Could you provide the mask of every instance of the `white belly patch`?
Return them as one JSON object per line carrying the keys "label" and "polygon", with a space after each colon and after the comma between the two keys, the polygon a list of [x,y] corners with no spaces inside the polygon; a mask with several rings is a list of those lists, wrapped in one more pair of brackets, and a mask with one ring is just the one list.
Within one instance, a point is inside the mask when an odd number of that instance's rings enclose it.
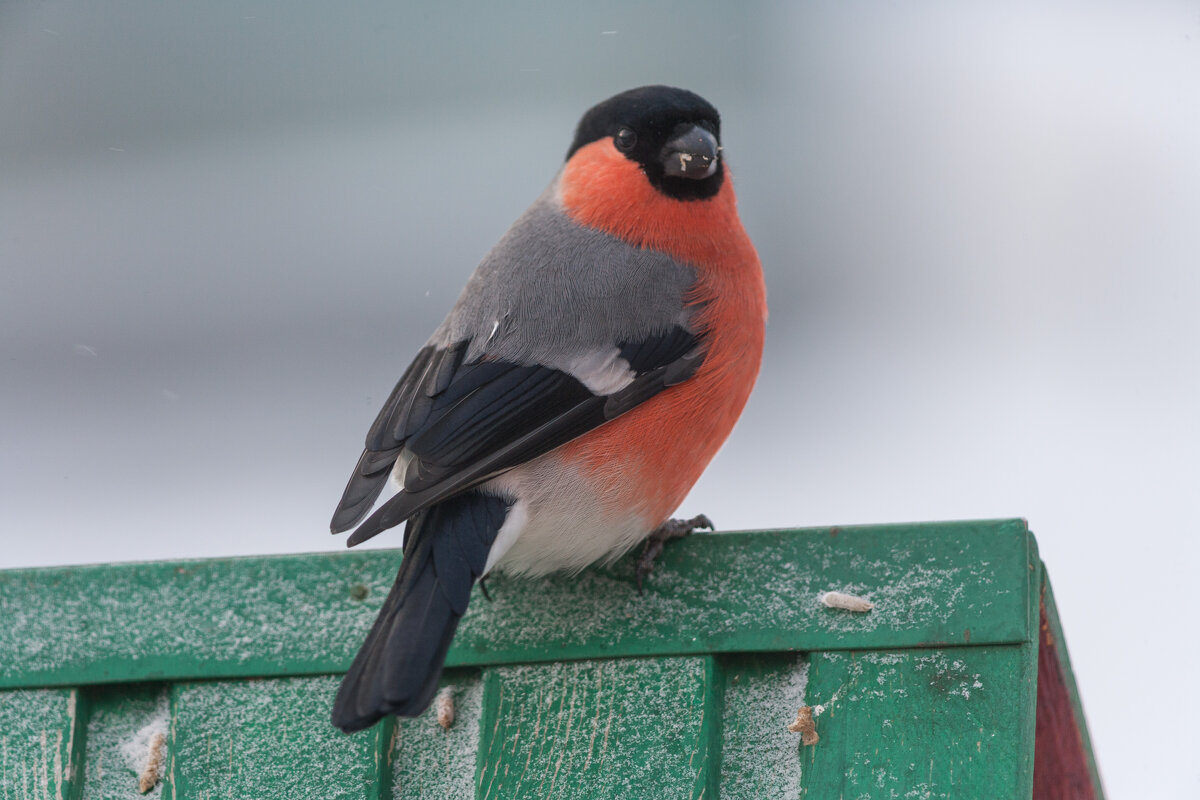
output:
{"label": "white belly patch", "polygon": [[648,523],[637,510],[614,508],[603,500],[574,467],[562,464],[556,453],[549,453],[486,482],[482,488],[518,498],[489,553],[485,574],[494,568],[509,574],[537,576],[560,570],[577,571],[594,562],[614,560],[628,551],[647,536],[656,523]]}

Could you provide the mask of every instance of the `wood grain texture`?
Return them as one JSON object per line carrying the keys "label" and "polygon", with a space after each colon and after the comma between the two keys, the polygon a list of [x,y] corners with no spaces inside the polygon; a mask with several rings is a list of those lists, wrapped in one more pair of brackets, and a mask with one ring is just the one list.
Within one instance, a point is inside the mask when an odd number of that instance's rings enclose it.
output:
{"label": "wood grain texture", "polygon": [[724,681],[720,790],[720,800],[757,800],[762,797],[777,800],[797,800],[801,797],[802,755],[800,736],[787,728],[805,701],[809,665],[804,657],[789,653],[729,655],[720,659]]}
{"label": "wood grain texture", "polygon": [[[1030,537],[1022,520],[694,535],[667,548],[642,596],[632,588],[632,560],[579,574],[535,580],[493,579],[490,604],[476,592],[448,657],[448,666],[480,666],[610,656],[635,656],[1014,643],[1031,638],[1028,605]],[[347,669],[395,575],[399,554],[393,550],[349,553],[0,571],[0,617],[13,621],[0,629],[0,688],[153,680],[332,673]],[[876,603],[870,614],[851,614],[819,604],[818,595],[829,590],[846,591]]]}
{"label": "wood grain texture", "polygon": [[164,684],[128,684],[85,688],[86,729],[80,761],[83,765],[81,794],[79,800],[156,800],[164,796],[161,777],[166,771],[171,717],[168,687]]}
{"label": "wood grain texture", "polygon": [[447,729],[438,722],[435,704],[418,718],[397,720],[391,750],[394,765],[392,773],[392,795],[395,800],[423,800],[430,797],[439,800],[474,800],[476,765],[482,726],[484,683],[482,676],[476,670],[458,670],[445,674],[442,681],[443,691],[450,689],[454,711],[454,723]]}
{"label": "wood grain texture", "polygon": [[1086,722],[1074,680],[1049,582],[1046,578],[1041,606],[1038,655],[1038,672],[1033,800],[1103,800],[1103,791],[1098,771],[1092,754]]}
{"label": "wood grain texture", "polygon": [[[0,800],[135,800],[139,798],[327,798],[471,800],[509,798],[759,798],[1030,797],[1033,790],[1037,690],[1050,691],[1049,667],[1058,666],[1058,711],[1079,721],[1074,775],[1089,778],[1102,796],[1053,601],[1034,542],[1022,521],[1007,521],[694,536],[668,548],[643,597],[632,590],[630,561],[571,577],[490,583],[494,601],[474,599],[442,682],[453,691],[454,723],[440,725],[434,708],[417,719],[385,721],[349,738],[330,727],[328,715],[338,680],[394,576],[393,551],[7,572],[0,579],[0,677],[19,688],[0,689]],[[866,614],[826,607],[818,600],[825,591],[844,591],[875,603]],[[817,741],[806,744],[788,727],[802,706],[811,710]],[[146,770],[156,757],[166,762],[161,775]],[[1044,584],[1046,620],[1038,620]]]}
{"label": "wood grain texture", "polygon": [[68,796],[78,780],[79,765],[76,761],[80,736],[80,705],[77,691],[69,689],[0,692],[0,799],[5,800],[59,800]]}
{"label": "wood grain texture", "polygon": [[802,749],[804,797],[865,798],[920,797],[935,800],[954,798],[1028,798],[1027,778],[1021,766],[1024,658],[1022,645],[952,648],[948,649],[820,653],[811,655],[805,702],[813,706],[819,743]]}
{"label": "wood grain texture", "polygon": [[164,795],[165,799],[244,800],[248,798],[304,798],[308,800],[379,800],[391,782],[386,778],[391,725],[378,725],[359,736],[349,737],[332,728],[328,716],[338,679],[331,677],[227,681],[176,684],[171,691],[172,715]]}
{"label": "wood grain texture", "polygon": [[476,797],[482,800],[538,799],[549,797],[584,800],[640,798],[714,798],[717,759],[711,757],[719,691],[712,658],[685,658],[604,660],[497,668],[487,672]]}

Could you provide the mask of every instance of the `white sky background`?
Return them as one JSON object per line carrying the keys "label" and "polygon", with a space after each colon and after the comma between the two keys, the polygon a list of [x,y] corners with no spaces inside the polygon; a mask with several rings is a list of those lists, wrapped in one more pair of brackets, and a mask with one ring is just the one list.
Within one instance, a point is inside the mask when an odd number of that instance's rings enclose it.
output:
{"label": "white sky background", "polygon": [[697,90],[720,108],[743,216],[766,264],[772,313],[763,375],[742,423],[681,511],[709,513],[723,529],[1012,516],[1029,518],[1052,576],[1099,759],[1111,797],[1200,797],[1190,721],[1200,709],[1193,594],[1200,544],[1200,3],[946,4],[668,5],[647,9],[510,5],[473,10],[259,4],[50,3],[0,5],[0,567],[340,548],[325,527],[372,417],[411,356],[445,313],[474,264],[555,173],[581,111],[612,93],[642,83],[667,82]]}

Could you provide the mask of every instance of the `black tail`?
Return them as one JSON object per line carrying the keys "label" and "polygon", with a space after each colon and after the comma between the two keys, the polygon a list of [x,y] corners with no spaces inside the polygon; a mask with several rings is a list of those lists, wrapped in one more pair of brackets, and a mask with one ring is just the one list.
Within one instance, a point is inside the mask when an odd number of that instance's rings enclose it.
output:
{"label": "black tail", "polygon": [[332,714],[332,724],[348,733],[367,728],[386,715],[417,716],[431,703],[456,626],[467,608],[471,588],[484,569],[490,549],[511,505],[508,500],[472,491],[451,498],[418,513],[407,523],[403,560],[395,582],[367,638],[343,680],[336,697]]}

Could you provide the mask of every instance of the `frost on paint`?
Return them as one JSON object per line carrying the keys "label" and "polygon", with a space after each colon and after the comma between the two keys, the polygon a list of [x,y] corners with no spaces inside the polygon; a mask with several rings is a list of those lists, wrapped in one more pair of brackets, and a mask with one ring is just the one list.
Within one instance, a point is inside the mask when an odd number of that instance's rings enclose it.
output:
{"label": "frost on paint", "polygon": [[30,690],[0,691],[0,798],[56,798],[62,796],[64,783],[68,780],[69,759],[76,709],[76,695],[74,690]]}
{"label": "frost on paint", "polygon": [[162,794],[161,780],[165,770],[167,753],[166,742],[169,731],[169,704],[167,689],[160,685],[110,687],[92,690],[85,751],[83,800],[133,800],[137,798],[159,798]]}
{"label": "frost on paint", "polygon": [[933,678],[948,697],[958,697],[969,701],[973,692],[984,688],[980,673],[971,671],[962,659],[950,657],[951,651],[938,650],[917,658],[915,662],[915,668],[918,673],[932,674]]}
{"label": "frost on paint", "polygon": [[590,786],[591,796],[629,798],[692,797],[697,780],[709,762],[704,700],[709,677],[706,658],[652,658],[570,662],[497,668],[489,676],[488,695],[497,721],[481,746],[480,797],[555,797],[568,795],[565,786]]}
{"label": "frost on paint", "polygon": [[752,663],[747,668],[731,670],[726,682],[721,771],[721,797],[735,800],[766,797],[782,800],[799,800],[801,787],[801,757],[796,736],[787,729],[798,707],[803,706],[808,677],[808,664],[801,656],[770,657],[768,666]]}
{"label": "frost on paint", "polygon": [[0,651],[11,655],[0,661],[0,677],[15,665],[21,671],[59,672],[87,663],[96,652],[113,661],[167,664],[169,670],[183,657],[208,669],[219,661],[269,673],[279,665],[305,662],[325,668],[350,660],[394,579],[399,556],[392,560],[353,553],[337,556],[286,556],[16,570],[0,574],[0,616],[7,624],[0,632]]}
{"label": "frost on paint", "polygon": [[393,795],[396,800],[421,800],[426,797],[441,800],[474,800],[476,755],[479,744],[479,728],[482,709],[483,685],[478,675],[449,672],[444,679],[446,683],[437,698],[453,697],[454,723],[448,727],[443,725],[438,713],[439,702],[416,718],[396,720],[396,732],[390,748],[393,759]]}
{"label": "frost on paint", "polygon": [[[925,526],[914,530],[811,533],[776,532],[698,536],[662,559],[641,596],[633,589],[632,559],[570,576],[559,575],[532,582],[495,576],[492,603],[471,602],[448,657],[448,664],[522,661],[524,651],[553,650],[582,658],[600,649],[626,655],[668,635],[692,652],[704,652],[703,640],[760,644],[785,630],[823,641],[897,632],[907,645],[946,637],[1009,636],[1000,619],[1024,620],[1023,569],[1027,559],[1012,545],[1024,528],[995,536],[964,535],[960,526]],[[52,675],[56,681],[89,682],[117,667],[125,680],[164,675],[232,676],[339,672],[352,660],[395,576],[399,552],[359,553],[23,570],[0,572],[0,640],[0,683],[17,686]],[[874,602],[871,613],[834,613],[813,598],[830,588]]]}
{"label": "frost on paint", "polygon": [[[963,613],[967,598],[986,594],[989,603],[1007,601],[1012,589],[992,586],[992,566],[976,562],[964,567],[957,552],[953,559],[915,553],[909,540],[897,536],[886,554],[871,556],[839,549],[822,539],[801,536],[780,539],[773,547],[697,547],[680,569],[669,560],[660,561],[643,594],[630,591],[631,573],[626,562],[569,576],[550,576],[540,582],[537,594],[525,592],[517,580],[499,574],[492,581],[494,604],[471,603],[460,629],[455,648],[492,647],[499,641],[507,648],[536,648],[549,639],[558,646],[587,645],[591,640],[653,636],[666,619],[680,624],[684,634],[693,630],[712,636],[765,628],[852,633],[941,627]],[[859,598],[871,604],[871,612],[834,614],[813,599],[827,592],[830,574],[846,575],[838,587],[840,594]],[[751,576],[755,580],[733,580],[730,576]],[[623,621],[614,635],[612,620]]]}
{"label": "frost on paint", "polygon": [[350,737],[343,734],[329,723],[329,711],[339,680],[338,675],[306,678],[214,681],[177,685],[174,690],[174,718],[170,736],[172,755],[168,770],[180,797],[243,798],[303,798],[307,800],[350,800],[369,797],[379,775],[380,727]]}

